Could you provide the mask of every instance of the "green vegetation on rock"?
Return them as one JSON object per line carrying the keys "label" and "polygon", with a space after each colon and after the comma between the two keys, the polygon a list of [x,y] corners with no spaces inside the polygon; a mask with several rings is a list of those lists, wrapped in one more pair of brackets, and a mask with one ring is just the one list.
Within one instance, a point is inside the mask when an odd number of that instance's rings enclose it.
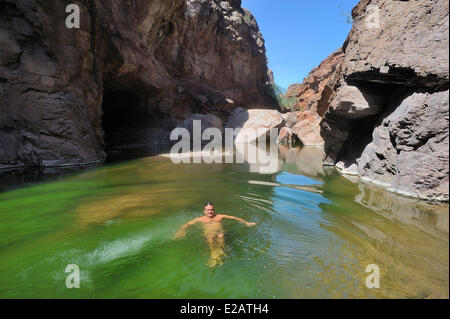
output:
{"label": "green vegetation on rock", "polygon": [[277,100],[281,108],[285,110],[294,110],[296,109],[297,101],[295,97],[288,97],[285,95],[286,89],[283,88],[276,84],[275,83],[272,87],[273,93]]}

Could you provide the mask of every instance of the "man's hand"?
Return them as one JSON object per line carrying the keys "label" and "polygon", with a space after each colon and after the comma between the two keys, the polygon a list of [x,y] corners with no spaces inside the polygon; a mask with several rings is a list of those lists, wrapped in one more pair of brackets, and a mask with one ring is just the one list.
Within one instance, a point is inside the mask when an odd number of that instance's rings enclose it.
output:
{"label": "man's hand", "polygon": [[200,218],[195,218],[197,219],[192,220],[181,227],[179,231],[174,235],[173,239],[176,239],[181,238],[186,236],[186,230],[189,226],[193,225],[201,220]]}
{"label": "man's hand", "polygon": [[246,225],[248,227],[256,226],[256,223],[252,222],[247,222]]}
{"label": "man's hand", "polygon": [[186,231],[183,229],[180,230],[175,234],[173,238],[174,240],[177,239],[181,238],[186,236]]}

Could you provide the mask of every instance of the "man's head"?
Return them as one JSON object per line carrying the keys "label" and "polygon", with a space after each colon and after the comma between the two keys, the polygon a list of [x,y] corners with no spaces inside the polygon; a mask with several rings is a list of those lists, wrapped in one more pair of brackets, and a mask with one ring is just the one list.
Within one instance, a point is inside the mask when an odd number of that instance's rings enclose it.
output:
{"label": "man's head", "polygon": [[212,218],[216,216],[214,209],[214,205],[212,203],[208,202],[207,202],[204,207],[204,213],[207,217]]}

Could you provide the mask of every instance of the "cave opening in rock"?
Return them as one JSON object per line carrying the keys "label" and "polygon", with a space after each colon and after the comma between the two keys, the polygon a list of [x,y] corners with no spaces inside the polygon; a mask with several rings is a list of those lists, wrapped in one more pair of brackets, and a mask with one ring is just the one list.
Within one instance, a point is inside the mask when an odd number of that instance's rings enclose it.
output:
{"label": "cave opening in rock", "polygon": [[178,124],[174,120],[161,113],[156,106],[159,99],[159,92],[137,91],[117,89],[108,89],[104,91],[102,108],[103,112],[102,125],[105,135],[104,139],[105,143],[105,150],[107,154],[107,161],[112,161],[130,159],[144,156],[148,156],[167,151],[170,140],[170,132]]}
{"label": "cave opening in rock", "polygon": [[[377,101],[380,105],[370,105],[374,109],[378,111],[374,114],[368,115],[360,118],[347,120],[346,127],[349,136],[342,146],[338,156],[338,161],[344,162],[344,167],[348,168],[360,158],[364,150],[373,140],[373,133],[376,127],[382,124],[383,120],[391,114],[408,95],[412,94],[411,89],[403,86],[392,84],[381,83],[358,82],[356,84],[363,94],[367,94],[368,90],[371,91],[372,97],[368,96],[369,105],[371,104],[370,99]],[[346,122],[340,118],[339,122]],[[378,95],[378,98],[373,98],[374,95]]]}
{"label": "cave opening in rock", "polygon": [[144,124],[146,120],[150,119],[147,113],[143,107],[143,97],[136,93],[125,91],[117,91],[105,90],[103,98],[103,112],[102,125],[105,135],[105,142],[107,151],[112,149],[129,147],[143,142],[143,136],[138,136],[142,133],[140,129]]}

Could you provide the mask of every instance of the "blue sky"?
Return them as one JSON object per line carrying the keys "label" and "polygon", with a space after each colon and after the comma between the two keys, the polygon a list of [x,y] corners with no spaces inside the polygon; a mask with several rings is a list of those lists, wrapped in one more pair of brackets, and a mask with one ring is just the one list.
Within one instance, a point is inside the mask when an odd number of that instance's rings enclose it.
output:
{"label": "blue sky", "polygon": [[310,70],[315,67],[330,54],[342,46],[351,28],[351,24],[347,22],[344,14],[350,14],[353,7],[357,4],[359,0],[242,0],[242,6],[251,11],[256,18],[261,31],[265,39],[269,66],[273,70],[275,77],[275,82],[285,89],[292,83],[301,83]]}

